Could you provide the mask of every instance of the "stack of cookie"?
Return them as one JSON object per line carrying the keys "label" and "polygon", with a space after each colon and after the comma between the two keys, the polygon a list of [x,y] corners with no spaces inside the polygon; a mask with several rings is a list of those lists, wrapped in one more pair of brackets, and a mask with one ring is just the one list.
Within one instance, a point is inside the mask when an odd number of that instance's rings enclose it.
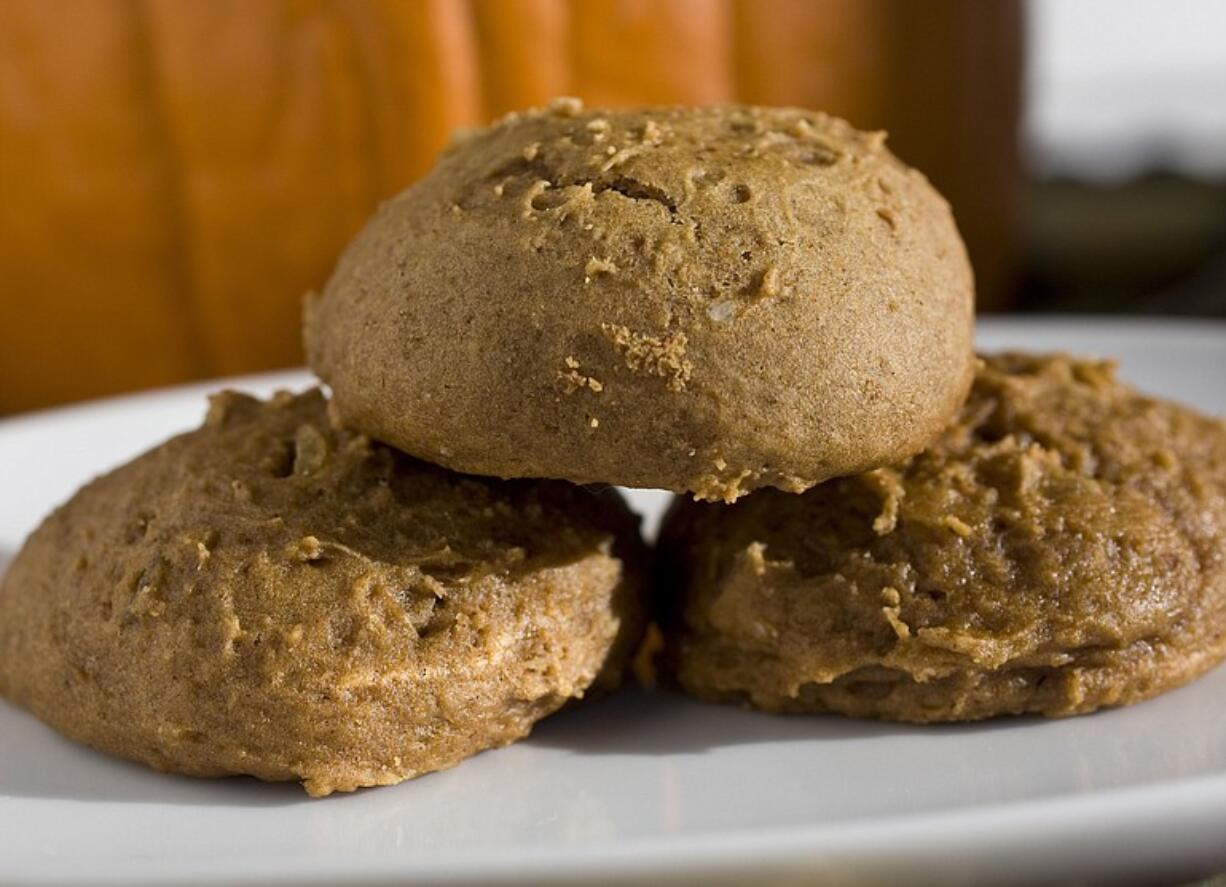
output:
{"label": "stack of cookie", "polygon": [[[86,487],[31,536],[0,591],[0,689],[66,733],[106,750],[180,772],[301,779],[313,794],[400,781],[525,735],[535,720],[594,689],[614,687],[654,608],[666,673],[691,694],[779,711],[826,711],[918,721],[970,719],[1006,713],[1070,714],[1144,698],[1195,676],[1226,655],[1226,432],[1220,423],[1121,387],[1105,363],[1016,355],[975,360],[972,274],[948,207],[924,178],[888,153],[881,136],[814,112],[749,107],[599,112],[566,100],[458,139],[427,177],[385,205],[346,251],[325,291],[305,307],[308,361],[332,391],[258,401],[229,392],[215,397],[206,424]],[[663,523],[653,576],[633,518],[609,486],[655,487],[681,494]]]}

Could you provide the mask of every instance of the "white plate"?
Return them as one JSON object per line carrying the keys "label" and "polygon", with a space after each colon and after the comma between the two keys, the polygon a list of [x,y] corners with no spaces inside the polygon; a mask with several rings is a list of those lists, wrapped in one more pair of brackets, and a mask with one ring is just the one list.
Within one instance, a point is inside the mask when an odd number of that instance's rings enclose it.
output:
{"label": "white plate", "polygon": [[[1170,878],[1226,867],[1226,668],[1141,706],[1061,721],[1006,719],[971,726],[911,727],[834,718],[778,717],[630,691],[548,720],[528,740],[406,784],[311,801],[295,785],[266,785],[247,779],[195,782],[108,758],[61,738],[29,716],[0,702],[0,882],[403,882],[541,883],[550,881],[735,882],[747,879],[963,881],[1160,874]],[[10,555],[44,513],[90,476],[199,421],[207,384],[0,421],[0,552]],[[1120,357],[1125,376],[1144,388],[1226,414],[1226,326],[1213,323],[1046,321],[984,321],[980,338],[985,348],[1068,349]],[[238,380],[254,391],[307,384],[305,373]],[[641,492],[633,498],[644,509],[659,509],[661,495]]]}

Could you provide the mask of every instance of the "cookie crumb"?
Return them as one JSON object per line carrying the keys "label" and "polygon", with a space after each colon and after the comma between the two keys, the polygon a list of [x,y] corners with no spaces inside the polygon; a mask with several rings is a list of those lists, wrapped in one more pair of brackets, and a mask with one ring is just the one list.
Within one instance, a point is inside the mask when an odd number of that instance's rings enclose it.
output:
{"label": "cookie crumb", "polygon": [[317,473],[325,464],[328,453],[328,447],[326,439],[313,425],[305,424],[298,428],[295,436],[293,470],[294,476],[303,476]]}
{"label": "cookie crumb", "polygon": [[973,534],[973,528],[955,515],[945,515],[942,519],[941,523],[957,535],[963,538],[967,538]]}
{"label": "cookie crumb", "polygon": [[603,391],[603,383],[597,379],[580,372],[580,362],[572,356],[568,356],[563,360],[567,370],[558,372],[558,379],[562,383],[566,394],[570,394],[582,389],[587,389],[595,393]]}
{"label": "cookie crumb", "polygon": [[323,546],[318,538],[313,535],[306,535],[287,546],[286,554],[292,559],[304,562],[311,562],[319,560],[323,554]]}
{"label": "cookie crumb", "polygon": [[617,273],[617,266],[612,261],[595,257],[591,257],[585,265],[585,283],[590,283],[592,279],[604,275],[612,275]]}
{"label": "cookie crumb", "polygon": [[876,469],[861,475],[861,479],[881,498],[881,510],[873,520],[872,528],[877,536],[886,536],[897,529],[901,504],[905,491],[901,476],[894,469]]}
{"label": "cookie crumb", "polygon": [[774,298],[780,294],[780,273],[777,266],[772,265],[766,268],[763,272],[758,286],[756,295],[760,298]]}
{"label": "cookie crumb", "polygon": [[901,597],[897,589],[888,586],[881,589],[882,615],[890,626],[898,639],[905,640],[911,636],[910,626],[902,620],[900,611]]}
{"label": "cookie crumb", "polygon": [[601,331],[622,357],[627,367],[633,372],[659,377],[665,380],[671,391],[683,391],[691,378],[692,364],[685,356],[688,339],[684,332],[676,332],[661,336],[653,336],[634,332],[624,325],[601,323]]}
{"label": "cookie crumb", "polygon": [[550,101],[547,105],[545,109],[548,114],[557,117],[572,117],[577,115],[582,112],[584,106],[581,99],[574,97],[559,97]]}

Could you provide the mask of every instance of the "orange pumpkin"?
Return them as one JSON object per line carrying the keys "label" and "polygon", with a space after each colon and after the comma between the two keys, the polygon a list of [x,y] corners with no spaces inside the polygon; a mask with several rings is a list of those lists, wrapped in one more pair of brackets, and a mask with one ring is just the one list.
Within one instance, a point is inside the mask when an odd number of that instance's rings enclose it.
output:
{"label": "orange pumpkin", "polygon": [[300,295],[324,282],[339,250],[375,205],[425,170],[451,130],[568,93],[594,104],[743,101],[823,107],[864,127],[887,127],[898,153],[927,171],[952,200],[976,260],[984,302],[997,300],[1008,271],[1018,82],[1018,3],[968,0],[385,0],[102,0],[68,5],[37,0],[5,0],[0,12],[0,413],[114,391],[298,363]]}

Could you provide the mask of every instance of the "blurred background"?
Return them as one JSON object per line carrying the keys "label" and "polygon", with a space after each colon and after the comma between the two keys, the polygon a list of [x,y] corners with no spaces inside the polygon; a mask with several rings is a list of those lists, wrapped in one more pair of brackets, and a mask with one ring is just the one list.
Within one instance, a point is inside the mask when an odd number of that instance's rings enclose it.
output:
{"label": "blurred background", "polygon": [[887,128],[894,151],[926,172],[952,202],[976,270],[980,310],[1226,315],[1226,3],[1208,0],[354,0],[0,0],[0,415],[142,387],[298,364],[300,297],[323,284],[339,251],[376,204],[420,176],[454,128],[485,123],[507,111],[572,94],[593,105],[736,101],[800,105],[842,115],[861,128]]}

